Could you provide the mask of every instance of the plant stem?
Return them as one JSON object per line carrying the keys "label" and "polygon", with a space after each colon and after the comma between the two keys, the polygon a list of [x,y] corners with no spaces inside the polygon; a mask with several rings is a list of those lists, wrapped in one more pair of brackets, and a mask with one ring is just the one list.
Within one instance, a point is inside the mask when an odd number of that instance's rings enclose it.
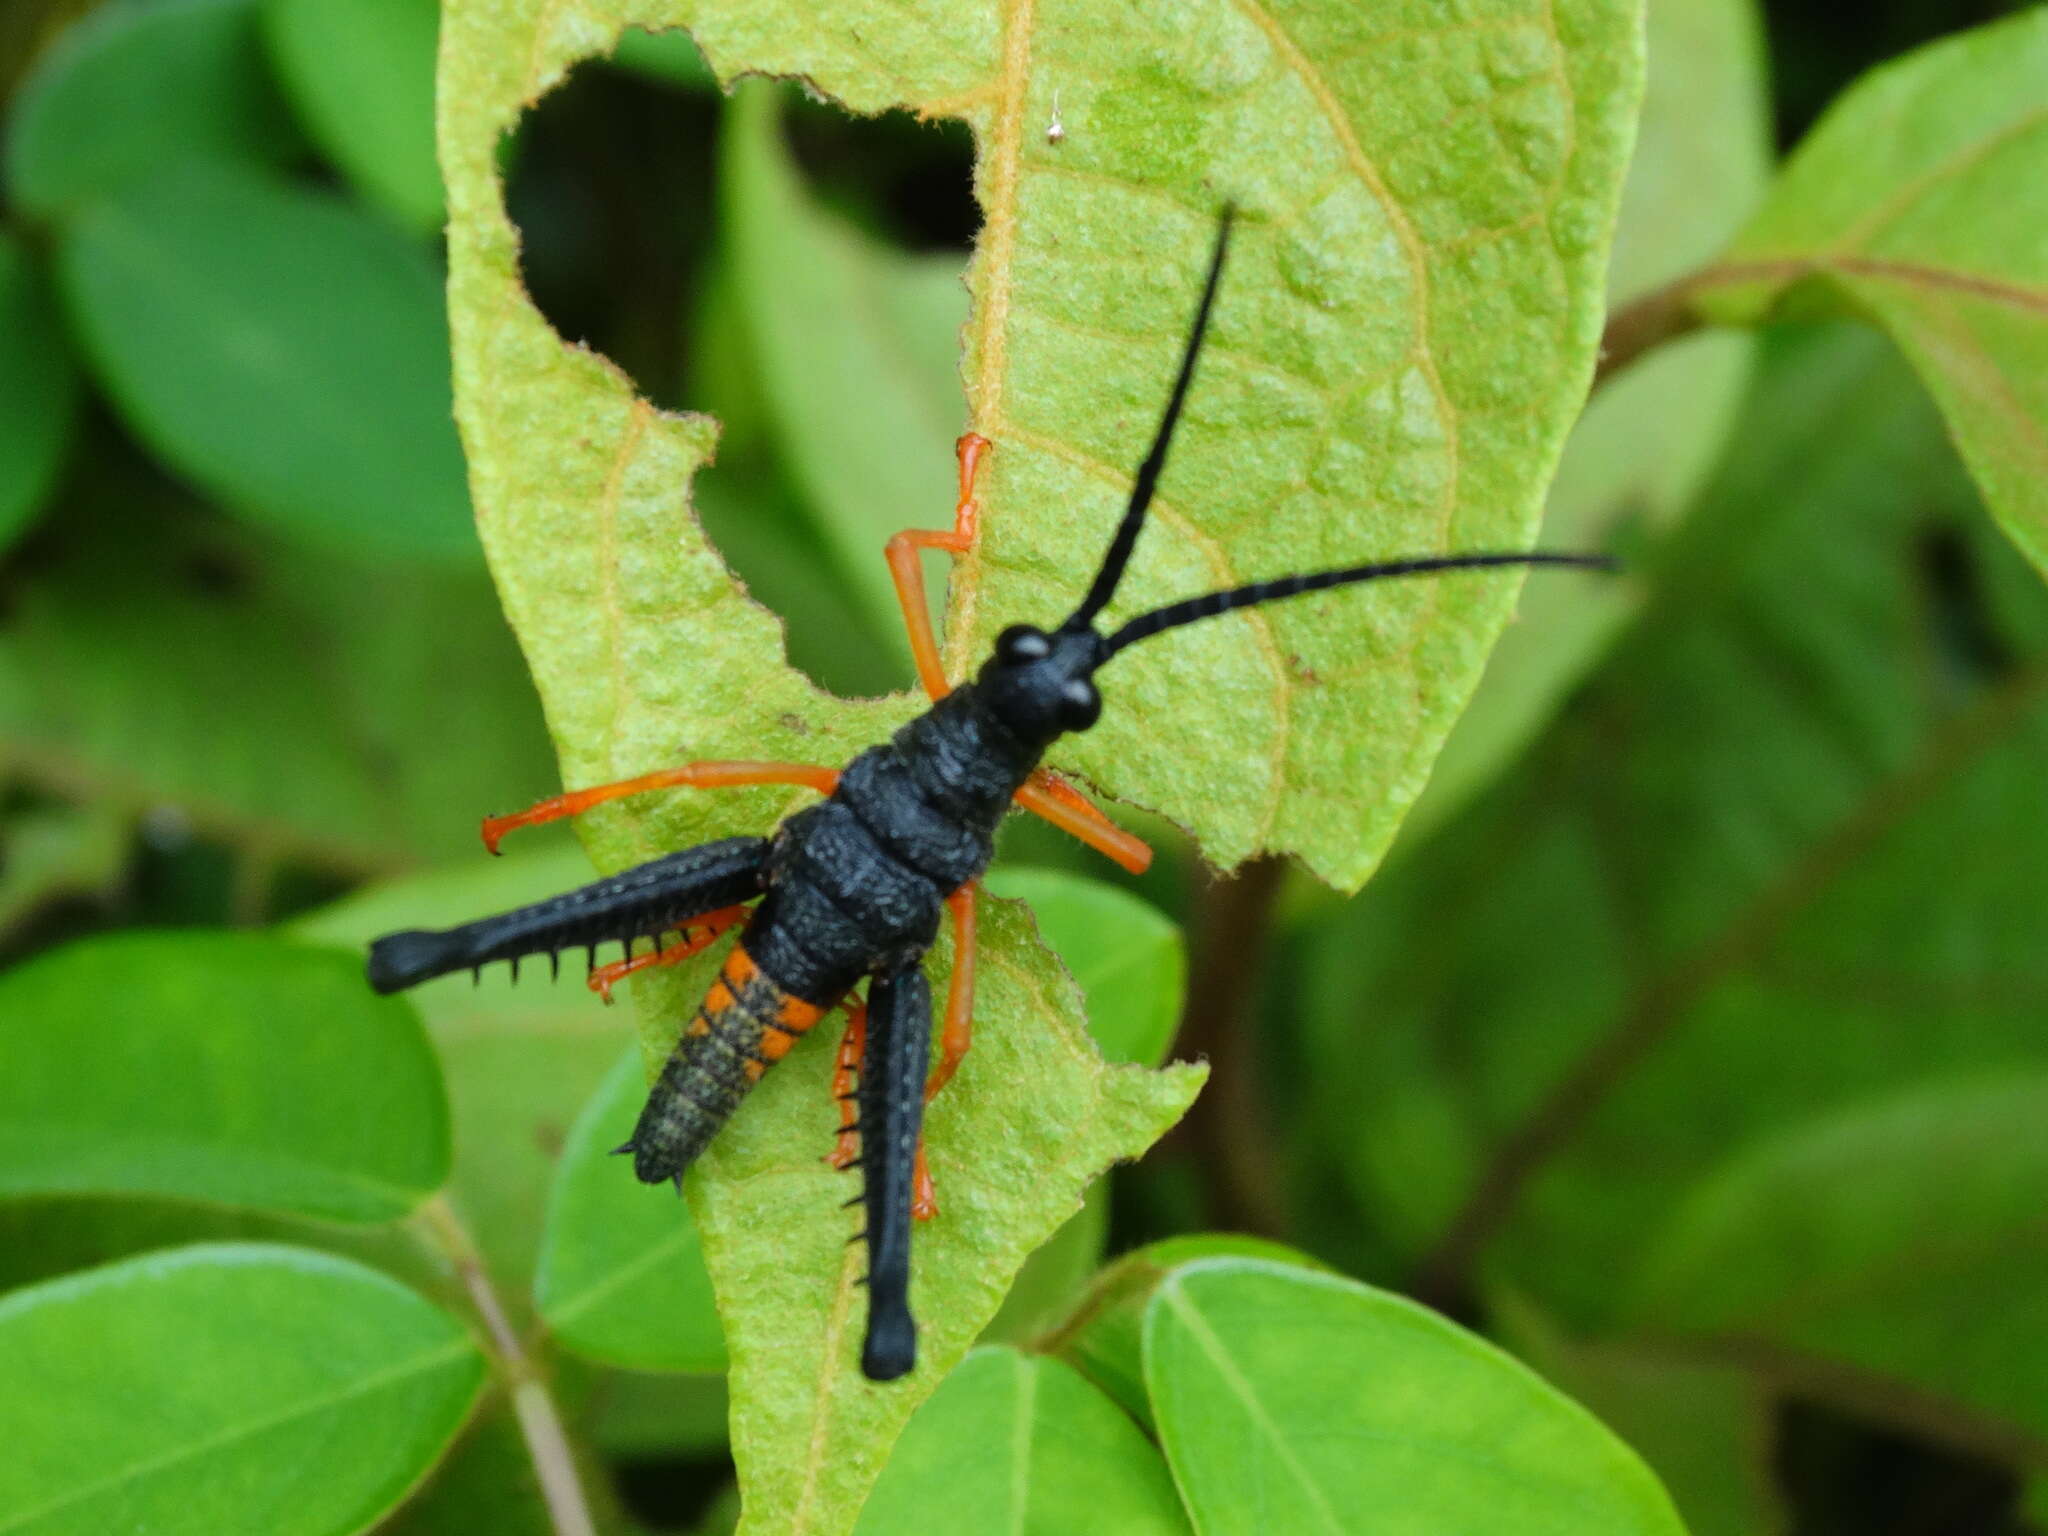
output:
{"label": "plant stem", "polygon": [[1173,1054],[1208,1058],[1213,1069],[1207,1089],[1197,1100],[1182,1128],[1204,1174],[1209,1221],[1216,1228],[1275,1237],[1287,1228],[1279,1193],[1282,1179],[1266,1104],[1255,1079],[1257,1060],[1249,1005],[1261,970],[1273,906],[1286,876],[1285,861],[1263,856],[1246,864],[1233,878],[1199,874],[1193,900],[1188,998]]}
{"label": "plant stem", "polygon": [[1701,328],[1705,322],[1690,306],[1699,289],[1713,284],[1714,268],[1697,270],[1647,292],[1610,314],[1603,333],[1599,356],[1591,388],[1596,390],[1651,350]]}
{"label": "plant stem", "polygon": [[436,1194],[421,1207],[418,1218],[431,1243],[452,1264],[496,1352],[498,1372],[507,1389],[536,1474],[537,1481],[556,1536],[595,1536],[596,1530],[563,1425],[544,1378],[514,1331],[473,1239],[444,1196]]}

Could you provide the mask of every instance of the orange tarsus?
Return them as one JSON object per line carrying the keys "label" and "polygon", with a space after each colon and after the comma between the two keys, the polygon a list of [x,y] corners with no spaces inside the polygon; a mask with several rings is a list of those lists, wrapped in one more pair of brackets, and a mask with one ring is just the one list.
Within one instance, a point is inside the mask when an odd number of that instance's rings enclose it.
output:
{"label": "orange tarsus", "polygon": [[683,929],[684,940],[678,945],[594,967],[588,972],[587,985],[609,1004],[613,1001],[612,988],[626,976],[650,968],[678,964],[699,953],[746,916],[747,908],[737,905],[715,911],[693,921]]}
{"label": "orange tarsus", "polygon": [[569,792],[545,799],[522,811],[484,819],[481,830],[486,849],[495,855],[504,836],[514,830],[576,815],[592,806],[625,796],[676,787],[715,788],[765,784],[790,784],[813,789],[828,797],[837,788],[839,770],[808,765],[748,760],[712,760],[685,764],[625,780]]}

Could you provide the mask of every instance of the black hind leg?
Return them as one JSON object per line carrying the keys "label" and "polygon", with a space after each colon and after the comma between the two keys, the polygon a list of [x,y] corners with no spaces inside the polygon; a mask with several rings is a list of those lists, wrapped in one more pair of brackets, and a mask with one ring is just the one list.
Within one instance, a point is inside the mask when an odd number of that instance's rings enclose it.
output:
{"label": "black hind leg", "polygon": [[874,978],[867,998],[867,1034],[861,1060],[858,1094],[863,1200],[869,1257],[867,1330],[862,1353],[862,1372],[873,1381],[894,1380],[915,1368],[916,1328],[908,1306],[915,1169],[921,1131],[932,1019],[931,993],[920,966],[914,963],[898,972]]}
{"label": "black hind leg", "polygon": [[381,993],[395,992],[435,977],[502,960],[516,964],[522,958],[608,943],[655,937],[763,894],[768,840],[756,836],[721,840],[672,854],[535,904],[445,930],[408,930],[380,937],[371,944],[366,971],[372,988]]}

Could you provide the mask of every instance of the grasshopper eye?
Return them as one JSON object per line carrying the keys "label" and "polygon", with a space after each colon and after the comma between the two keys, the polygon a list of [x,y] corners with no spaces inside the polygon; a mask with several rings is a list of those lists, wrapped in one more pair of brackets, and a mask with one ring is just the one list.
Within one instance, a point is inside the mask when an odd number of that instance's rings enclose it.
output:
{"label": "grasshopper eye", "polygon": [[1050,637],[1037,628],[1027,625],[1013,625],[1001,632],[996,643],[996,655],[999,662],[1006,666],[1018,666],[1042,659],[1051,653],[1052,646]]}
{"label": "grasshopper eye", "polygon": [[1099,719],[1102,703],[1098,690],[1086,679],[1074,678],[1065,684],[1061,691],[1060,718],[1062,726],[1068,731],[1081,731],[1090,728]]}

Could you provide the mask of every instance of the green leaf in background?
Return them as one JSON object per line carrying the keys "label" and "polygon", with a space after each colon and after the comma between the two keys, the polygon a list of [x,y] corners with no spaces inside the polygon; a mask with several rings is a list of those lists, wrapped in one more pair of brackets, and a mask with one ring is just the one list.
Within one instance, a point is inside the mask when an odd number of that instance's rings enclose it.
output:
{"label": "green leaf in background", "polygon": [[931,1531],[1005,1531],[1020,1536],[1066,1536],[1083,1531],[1115,1532],[1120,1536],[1172,1536],[1189,1531],[1163,1459],[1126,1415],[1067,1364],[1004,1348],[983,1348],[969,1354],[913,1419],[855,1527],[860,1536],[918,1536]]}
{"label": "green leaf in background", "polygon": [[720,190],[733,288],[783,455],[792,466],[837,579],[876,620],[906,683],[910,680],[910,652],[882,549],[905,526],[950,526],[955,486],[953,443],[965,425],[958,354],[968,303],[958,258],[907,255],[855,229],[812,199],[781,139],[780,87],[766,82],[742,83],[727,113],[721,136]]}
{"label": "green leaf in background", "polygon": [[1327,1275],[1245,1259],[1214,1259],[1176,1269],[1154,1292],[1144,1322],[1145,1374],[1167,1456],[1196,1528],[1206,1533],[1283,1531],[1429,1536],[1451,1530],[1485,1530],[1492,1536],[1683,1536],[1684,1529],[1654,1476],[1592,1417],[1497,1349],[1409,1300]]}
{"label": "green leaf in background", "polygon": [[434,75],[438,13],[437,0],[261,0],[264,34],[282,82],[311,138],[363,194],[409,226],[424,233],[437,230],[443,219],[443,202],[433,143]]}
{"label": "green leaf in background", "polygon": [[557,1170],[535,1283],[535,1304],[544,1322],[564,1347],[594,1360],[641,1371],[712,1372],[726,1368],[725,1343],[695,1221],[671,1189],[638,1184],[626,1163],[609,1154],[629,1137],[648,1090],[638,1048],[622,1055],[574,1124]]}
{"label": "green leaf in background", "polygon": [[[477,1244],[514,1322],[524,1322],[552,1184],[576,1115],[616,1061],[630,1024],[589,992],[573,966],[552,984],[545,968],[526,966],[516,986],[505,967],[493,966],[474,982],[466,973],[426,984],[406,994],[423,1019],[441,1065],[450,1105],[454,1158],[445,1193]],[[588,859],[564,838],[548,847],[540,841],[492,860],[476,845],[467,862],[368,888],[292,924],[289,933],[298,939],[343,947],[359,960],[371,939],[396,928],[447,926],[544,898],[590,878]]]}
{"label": "green leaf in background", "polygon": [[0,551],[4,551],[35,518],[54,483],[72,436],[79,396],[77,368],[42,273],[20,242],[0,227]]}
{"label": "green leaf in background", "polygon": [[255,0],[161,0],[157,3],[108,4],[62,34],[23,85],[9,117],[4,164],[11,200],[24,211],[45,219],[65,215],[188,156],[268,164],[289,158],[300,146],[265,71],[258,35]]}
{"label": "green leaf in background", "polygon": [[353,875],[389,872],[428,857],[480,859],[477,817],[531,799],[548,787],[547,753],[529,682],[481,572],[396,568],[333,556],[300,555],[218,520],[149,479],[81,468],[31,572],[18,572],[0,609],[0,757],[52,795],[99,802],[131,816],[156,810],[259,859],[284,858]]}
{"label": "green leaf in background", "polygon": [[[377,1536],[564,1536],[551,1517],[538,1483],[529,1446],[525,1443],[514,1409],[500,1392],[488,1392],[462,1433],[423,1485],[387,1520],[377,1526]],[[584,1479],[585,1491],[602,1496],[602,1475]],[[605,1531],[626,1529],[607,1525]]]}
{"label": "green leaf in background", "polygon": [[[1924,393],[1881,337],[1838,327],[1767,338],[1766,363],[1731,455],[1673,551],[1656,607],[1590,694],[1519,775],[1360,901],[1309,949],[1302,1007],[1326,1124],[1350,1127],[1333,1148],[1371,1216],[1439,1286],[1512,1283],[1579,1336],[1609,1330],[1644,1243],[1698,1187],[1753,1150],[1918,1088],[2048,1065],[2038,1014],[2048,897],[2039,787],[2048,773],[2048,604],[2031,572],[1986,519]],[[1960,1417],[1957,1377],[1979,1371],[1969,1402],[2048,1401],[2032,1350],[1988,1362],[1967,1351],[1895,1386],[1895,1413],[1934,1401]],[[1919,1341],[1979,1327],[1984,1297],[1932,1283],[1891,1293],[1901,1372]],[[1869,1418],[1885,1397],[1855,1384],[1846,1359],[1800,1385]],[[1820,1232],[1781,1259],[1819,1280],[1833,1241]],[[1918,1239],[1938,1246],[1948,1218],[1927,1207]],[[2037,1247],[2012,1255],[2048,1295]],[[2017,1184],[2033,1165],[2006,1154],[2003,1166]]]}
{"label": "green leaf in background", "polygon": [[[1771,163],[1770,112],[1756,0],[1650,0],[1647,10],[1648,78],[1637,141],[1623,193],[1609,273],[1610,307],[1616,307],[1703,264],[1721,250],[1765,189]],[[1548,498],[1541,542],[1548,548],[1610,550],[1636,564],[1646,539],[1669,530],[1697,490],[1736,420],[1755,342],[1745,335],[1694,336],[1660,350],[1601,387],[1573,428]],[[1413,847],[1529,745],[1572,687],[1643,604],[1650,587],[1625,575],[1600,583],[1541,579],[1525,587],[1513,630],[1490,656],[1481,686],[1450,736],[1402,836]]]}
{"label": "green leaf in background", "polygon": [[1149,903],[1110,883],[1049,869],[1000,865],[983,882],[990,895],[1027,902],[1042,936],[1080,986],[1085,1001],[1089,1033],[1107,1060],[1157,1066],[1164,1061],[1182,1012],[1188,967],[1180,928]]}
{"label": "green leaf in background", "polygon": [[645,1459],[666,1454],[711,1455],[724,1451],[729,1402],[726,1380],[722,1375],[649,1374],[615,1370],[600,1374],[584,1424],[589,1438],[606,1455],[625,1460]]}
{"label": "green leaf in background", "polygon": [[1874,71],[1844,95],[1797,150],[1767,201],[1718,266],[1703,276],[1694,303],[1713,320],[1753,325],[1785,300],[1868,313],[1892,335],[1933,393],[1989,506],[2037,568],[2048,574],[2048,249],[2038,235],[2048,210],[2048,116],[2042,112],[2043,81],[2048,78],[2048,10],[2034,5],[2007,19],[1930,45]]}
{"label": "green leaf in background", "polygon": [[164,458],[239,514],[324,549],[459,563],[473,559],[475,546],[457,439],[450,423],[445,328],[430,262],[398,232],[352,206],[241,167],[182,161],[97,202],[68,230],[58,265],[72,321],[96,374],[129,425]]}
{"label": "green leaf in background", "polygon": [[619,35],[612,56],[613,63],[641,75],[709,93],[719,88],[716,77],[687,33],[681,30],[651,31],[637,27],[628,27]]}
{"label": "green leaf in background", "polygon": [[50,902],[67,897],[100,897],[112,892],[126,868],[130,829],[128,817],[105,806],[24,811],[0,820],[0,940],[5,940]]}
{"label": "green leaf in background", "polygon": [[1240,1234],[1196,1234],[1162,1240],[1124,1255],[1099,1273],[1064,1323],[1045,1338],[1043,1347],[1069,1361],[1149,1431],[1154,1427],[1143,1377],[1142,1332],[1147,1304],[1160,1283],[1179,1267],[1213,1258],[1242,1258],[1319,1270],[1319,1262],[1280,1244]]}
{"label": "green leaf in background", "polygon": [[352,959],[255,935],[198,932],[124,935],[78,942],[20,967],[0,982],[0,1015],[9,1021],[8,1070],[0,1076],[0,1190],[10,1195],[90,1191],[158,1194],[356,1222],[380,1222],[403,1216],[441,1185],[449,1164],[447,1112],[433,1055],[409,1004],[369,994]]}
{"label": "green leaf in background", "polygon": [[1891,1383],[1939,1393],[1945,1410],[1921,1431],[2000,1459],[2048,1462],[2048,1235],[2040,1219],[2048,1187],[2048,1072],[1930,1084],[1904,1095],[1853,1105],[1748,1148],[1704,1179],[1651,1245],[1620,1323],[1798,1387],[1803,1373],[1857,1369],[1880,1398]]}
{"label": "green leaf in background", "polygon": [[350,1536],[389,1510],[436,1461],[474,1402],[486,1368],[475,1342],[455,1321],[394,1281],[354,1263],[301,1250],[260,1245],[216,1245],[152,1255],[52,1282],[0,1299],[0,1354],[9,1364],[0,1392],[0,1528],[13,1536],[95,1536],[143,1529],[166,1536],[261,1530],[268,1536]]}

